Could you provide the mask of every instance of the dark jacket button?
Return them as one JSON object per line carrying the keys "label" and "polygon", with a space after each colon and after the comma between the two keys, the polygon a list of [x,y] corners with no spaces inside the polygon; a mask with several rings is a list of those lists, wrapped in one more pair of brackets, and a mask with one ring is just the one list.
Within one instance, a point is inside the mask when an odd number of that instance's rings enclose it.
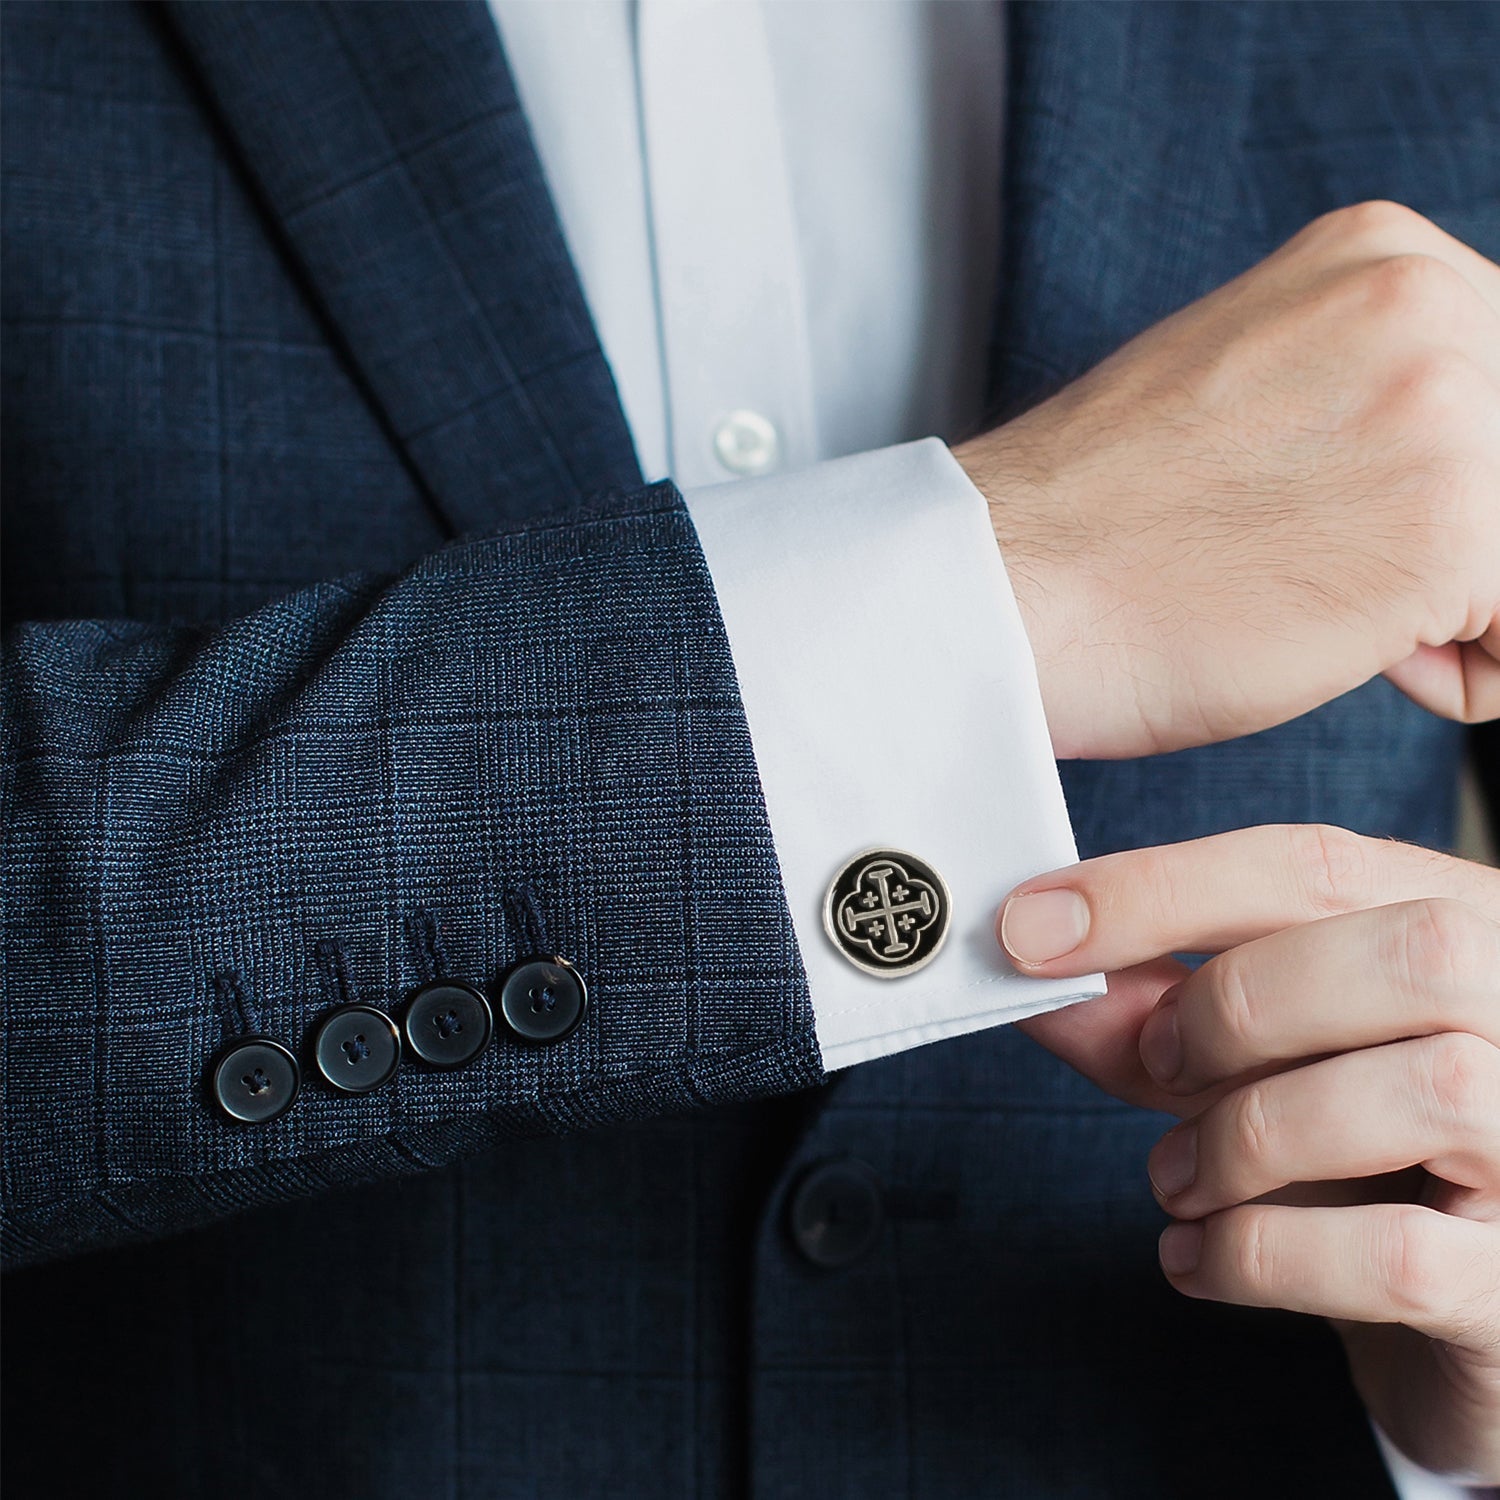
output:
{"label": "dark jacket button", "polygon": [[210,1093],[215,1106],[226,1118],[243,1123],[265,1123],[278,1117],[291,1107],[301,1086],[300,1070],[294,1055],[278,1042],[259,1036],[248,1036],[239,1039],[219,1055],[210,1073]]}
{"label": "dark jacket button", "polygon": [[532,955],[521,960],[507,971],[501,980],[499,1004],[502,1016],[514,1037],[529,1043],[548,1043],[560,1040],[572,1032],[582,1018],[588,1000],[583,979],[565,958]]}
{"label": "dark jacket button", "polygon": [[802,1177],[792,1196],[789,1208],[789,1225],[794,1244],[805,1259],[823,1269],[846,1269],[872,1250],[881,1233],[885,1218],[881,1185],[873,1170],[858,1160],[848,1159],[815,1165]]}
{"label": "dark jacket button", "polygon": [[492,1030],[492,1012],[486,997],[473,986],[453,981],[439,981],[422,986],[412,996],[403,1015],[402,1027],[406,1046],[412,1054],[433,1067],[447,1069],[461,1067],[476,1058],[489,1041]]}
{"label": "dark jacket button", "polygon": [[319,1023],[314,1035],[312,1048],[315,1065],[325,1081],[344,1093],[361,1094],[379,1087],[392,1077],[399,1063],[401,1048],[399,1034],[393,1021],[382,1011],[363,1005],[346,1005],[329,1012]]}

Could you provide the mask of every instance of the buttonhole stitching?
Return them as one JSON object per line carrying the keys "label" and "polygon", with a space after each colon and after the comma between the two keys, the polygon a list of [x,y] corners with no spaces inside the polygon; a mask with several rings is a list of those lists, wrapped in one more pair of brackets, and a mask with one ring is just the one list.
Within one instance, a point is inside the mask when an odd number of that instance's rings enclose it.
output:
{"label": "buttonhole stitching", "polygon": [[261,1017],[242,974],[233,968],[213,974],[211,984],[225,1040],[229,1041],[238,1036],[257,1034],[263,1030]]}
{"label": "buttonhole stitching", "polygon": [[445,976],[448,971],[443,938],[438,918],[435,912],[426,908],[419,908],[408,914],[406,921],[407,934],[413,960],[420,983],[425,985]]}
{"label": "buttonhole stitching", "polygon": [[330,1004],[339,1005],[355,1003],[356,995],[344,946],[339,938],[322,938],[313,944],[313,956],[325,998]]}

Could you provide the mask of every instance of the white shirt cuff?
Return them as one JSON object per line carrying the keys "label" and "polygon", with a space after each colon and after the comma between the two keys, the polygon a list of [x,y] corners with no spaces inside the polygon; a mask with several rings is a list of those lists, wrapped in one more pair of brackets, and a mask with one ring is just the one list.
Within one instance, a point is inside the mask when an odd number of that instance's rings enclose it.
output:
{"label": "white shirt cuff", "polygon": [[1472,1488],[1422,1469],[1400,1452],[1372,1419],[1371,1426],[1399,1500],[1477,1500],[1500,1495],[1500,1489],[1493,1487]]}
{"label": "white shirt cuff", "polygon": [[[1077,859],[1040,700],[1034,663],[982,498],[943,443],[931,439],[820,464],[799,472],[693,490],[685,496],[706,556],[735,662],[784,883],[808,978],[824,1065],[831,1070],[1103,994],[1103,976],[1051,981],[1017,974],[992,935],[999,900],[1020,880]],[[874,977],[851,965],[823,930],[823,902],[831,878],[853,856],[871,847],[907,851],[937,869],[952,893],[952,919],[946,942],[927,967],[893,978]]]}

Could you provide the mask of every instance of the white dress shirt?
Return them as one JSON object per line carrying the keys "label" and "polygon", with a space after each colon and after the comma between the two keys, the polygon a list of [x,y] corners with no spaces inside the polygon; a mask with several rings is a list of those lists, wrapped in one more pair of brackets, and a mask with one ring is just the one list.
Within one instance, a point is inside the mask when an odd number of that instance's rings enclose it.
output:
{"label": "white dress shirt", "polygon": [[[941,442],[908,440],[971,430],[981,413],[998,235],[1003,33],[995,5],[659,0],[491,0],[552,193],[647,476],[671,475],[685,491],[725,619],[826,1066],[832,1069],[1102,993],[1102,979],[1048,981],[1016,975],[992,937],[998,901],[1020,879],[1076,859],[1027,643],[981,498]],[[907,850],[935,867],[952,892],[953,927],[929,966],[894,980],[852,966],[823,932],[823,895],[839,866],[869,847]]]}
{"label": "white dress shirt", "polygon": [[[980,415],[997,259],[1004,36],[999,2],[926,4],[921,0],[490,0],[557,209],[647,477],[671,476],[684,489],[724,615],[827,1067],[835,1068],[1101,994],[1102,977],[1056,983],[1016,975],[991,935],[998,899],[1023,877],[1076,859],[1027,643],[981,498],[940,441],[969,432]],[[822,893],[840,863],[870,845],[909,849],[938,868],[953,892],[954,933],[930,966],[895,982],[868,977],[844,961],[821,930]],[[1409,1466],[1386,1447],[1406,1500],[1463,1494]]]}

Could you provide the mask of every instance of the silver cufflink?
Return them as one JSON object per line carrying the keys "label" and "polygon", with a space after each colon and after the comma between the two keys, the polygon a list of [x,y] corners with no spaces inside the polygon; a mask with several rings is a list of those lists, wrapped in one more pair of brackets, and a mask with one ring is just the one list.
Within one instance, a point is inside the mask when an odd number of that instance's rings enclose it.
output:
{"label": "silver cufflink", "polygon": [[951,895],[941,876],[929,864],[906,852],[873,848],[853,857],[835,875],[824,898],[823,921],[829,938],[847,960],[862,971],[883,978],[902,978],[930,963],[944,944],[951,918]]}

